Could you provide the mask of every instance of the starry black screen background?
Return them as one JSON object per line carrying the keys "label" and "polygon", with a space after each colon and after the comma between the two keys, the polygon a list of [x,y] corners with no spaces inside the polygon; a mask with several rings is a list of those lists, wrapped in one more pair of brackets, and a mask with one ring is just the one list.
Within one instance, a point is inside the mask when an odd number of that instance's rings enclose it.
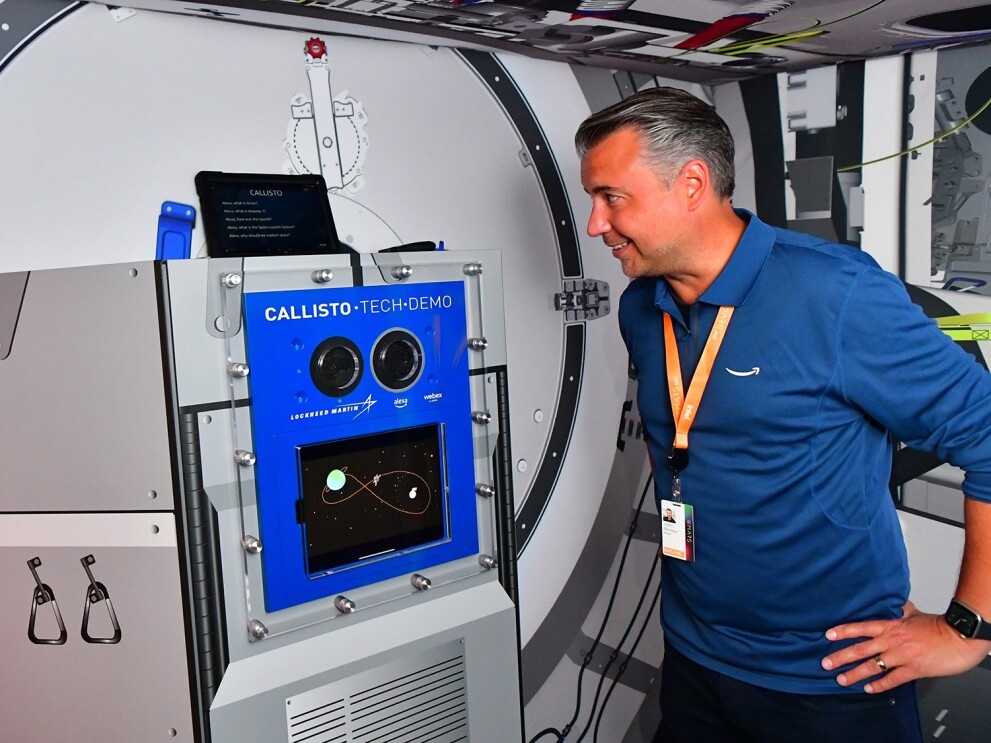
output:
{"label": "starry black screen background", "polygon": [[[423,426],[298,447],[302,496],[302,522],[308,574],[322,573],[388,553],[442,540],[445,536],[446,511],[441,470],[439,425]],[[328,475],[336,471],[343,475],[343,484],[336,490],[328,486]]]}

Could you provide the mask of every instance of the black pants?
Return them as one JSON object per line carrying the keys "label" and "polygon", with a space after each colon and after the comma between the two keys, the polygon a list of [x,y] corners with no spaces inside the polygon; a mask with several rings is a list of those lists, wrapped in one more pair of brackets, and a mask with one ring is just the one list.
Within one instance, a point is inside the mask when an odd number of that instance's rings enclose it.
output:
{"label": "black pants", "polygon": [[660,692],[662,721],[655,743],[921,743],[922,735],[914,684],[903,685],[883,694],[852,693],[821,695],[796,694],[774,691],[742,682],[696,664],[665,643]]}

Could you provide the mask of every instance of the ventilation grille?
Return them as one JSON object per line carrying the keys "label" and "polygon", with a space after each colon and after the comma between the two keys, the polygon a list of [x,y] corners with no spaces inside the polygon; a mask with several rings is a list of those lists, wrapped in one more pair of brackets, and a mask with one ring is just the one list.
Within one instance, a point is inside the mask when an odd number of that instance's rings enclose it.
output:
{"label": "ventilation grille", "polygon": [[288,743],[455,743],[468,740],[467,704],[463,644],[456,642],[404,661],[395,661],[358,675],[287,699]]}

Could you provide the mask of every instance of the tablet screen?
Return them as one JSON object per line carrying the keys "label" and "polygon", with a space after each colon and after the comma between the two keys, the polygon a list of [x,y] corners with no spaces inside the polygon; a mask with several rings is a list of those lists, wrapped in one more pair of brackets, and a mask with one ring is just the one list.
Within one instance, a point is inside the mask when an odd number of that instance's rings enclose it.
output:
{"label": "tablet screen", "polygon": [[447,511],[444,485],[440,428],[437,423],[323,443],[298,447],[307,573],[312,575],[334,570],[375,558],[441,541],[446,538]]}
{"label": "tablet screen", "polygon": [[297,176],[200,171],[195,180],[199,198],[209,257],[230,257],[325,254],[342,252],[331,212],[324,179],[317,175],[301,175]]}

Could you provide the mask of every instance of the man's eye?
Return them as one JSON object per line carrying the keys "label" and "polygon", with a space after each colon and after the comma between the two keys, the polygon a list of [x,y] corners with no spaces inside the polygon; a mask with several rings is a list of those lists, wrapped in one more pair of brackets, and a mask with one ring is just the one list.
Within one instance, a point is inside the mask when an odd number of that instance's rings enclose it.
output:
{"label": "man's eye", "polygon": [[605,194],[605,200],[609,203],[614,203],[618,198],[619,197],[613,194]]}

